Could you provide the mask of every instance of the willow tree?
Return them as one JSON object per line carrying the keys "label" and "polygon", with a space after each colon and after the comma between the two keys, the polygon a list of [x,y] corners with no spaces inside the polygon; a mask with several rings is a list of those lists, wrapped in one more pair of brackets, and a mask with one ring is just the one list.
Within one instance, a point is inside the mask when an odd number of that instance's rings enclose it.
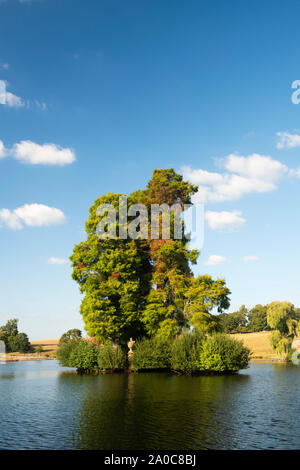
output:
{"label": "willow tree", "polygon": [[[215,306],[220,311],[229,306],[228,296],[229,292],[223,280],[214,281],[204,276],[194,279],[191,266],[196,263],[199,254],[198,250],[189,250],[189,241],[184,232],[180,238],[175,230],[179,207],[181,214],[191,202],[191,197],[197,190],[197,186],[184,181],[182,176],[178,174],[172,169],[160,169],[155,171],[145,190],[134,191],[126,200],[127,216],[124,221],[124,195],[111,193],[96,200],[90,209],[90,215],[86,225],[87,240],[75,246],[71,260],[73,264],[73,279],[77,281],[84,296],[81,306],[81,311],[88,334],[100,341],[110,340],[124,342],[131,336],[138,337],[145,335],[173,336],[183,328],[191,324],[202,330],[211,331],[214,325],[211,311]],[[164,212],[158,212],[156,219],[157,236],[153,237],[153,220],[148,216],[153,208],[162,207],[169,206],[170,229],[168,236],[164,237]],[[101,238],[99,234],[99,223],[102,229],[108,216],[109,206],[116,209],[107,237]],[[138,236],[132,239],[126,233],[136,229]],[[143,204],[146,213],[137,205]],[[139,216],[135,217],[137,207]],[[181,228],[183,223],[179,217]]]}
{"label": "willow tree", "polygon": [[271,344],[275,352],[282,357],[287,358],[292,350],[292,344],[295,338],[300,332],[300,321],[296,312],[293,304],[289,302],[284,302],[274,301],[267,306],[267,323],[273,330],[270,337]]}

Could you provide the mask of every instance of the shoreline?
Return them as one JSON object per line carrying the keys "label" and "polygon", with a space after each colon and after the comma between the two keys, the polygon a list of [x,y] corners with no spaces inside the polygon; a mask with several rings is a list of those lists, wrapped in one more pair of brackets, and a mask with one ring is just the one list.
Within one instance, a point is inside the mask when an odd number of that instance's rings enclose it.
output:
{"label": "shoreline", "polygon": [[30,355],[26,356],[28,355],[12,356],[14,355],[7,357],[2,361],[7,363],[12,362],[19,362],[32,361],[51,360],[56,360],[56,358],[54,357],[36,356]]}
{"label": "shoreline", "polygon": [[[47,360],[45,361],[57,360],[57,358],[55,357],[51,357],[39,356],[41,357],[31,355],[31,356],[24,355],[20,356],[11,356],[2,361],[4,363],[34,361],[38,361]],[[285,364],[283,363],[287,364],[290,362],[277,358],[260,358],[258,359],[254,358],[252,359],[251,359],[249,364],[274,364],[278,363]]]}

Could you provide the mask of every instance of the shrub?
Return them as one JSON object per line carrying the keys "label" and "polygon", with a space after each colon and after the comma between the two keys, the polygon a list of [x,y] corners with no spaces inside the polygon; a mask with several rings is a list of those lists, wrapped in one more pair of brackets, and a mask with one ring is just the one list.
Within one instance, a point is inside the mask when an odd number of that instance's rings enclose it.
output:
{"label": "shrub", "polygon": [[203,371],[222,372],[235,372],[241,369],[244,369],[248,367],[250,356],[250,350],[243,345],[242,341],[231,338],[224,334],[217,334],[210,336],[203,342],[202,349],[200,356],[200,367]]}
{"label": "shrub", "polygon": [[70,341],[60,343],[58,348],[56,352],[56,356],[59,361],[60,365],[64,367],[72,367],[70,361],[70,356],[72,352],[75,348],[78,342],[79,341],[74,339],[72,340],[68,340]]}
{"label": "shrub", "polygon": [[100,370],[104,370],[115,371],[124,369],[126,365],[126,356],[120,346],[114,344],[108,343],[103,346],[100,349],[98,357],[98,366]]}
{"label": "shrub", "polygon": [[99,349],[94,345],[90,342],[83,339],[74,339],[62,342],[57,350],[56,355],[61,365],[67,367],[75,367],[80,370],[92,370],[97,369],[98,359],[98,355]]}
{"label": "shrub", "polygon": [[144,338],[136,343],[134,349],[134,353],[132,363],[134,371],[144,370],[163,369],[170,369],[170,365],[171,349],[172,342],[168,339],[164,339],[157,337],[148,339]]}
{"label": "shrub", "polygon": [[195,372],[200,370],[200,356],[202,349],[202,345],[204,338],[202,335],[197,332],[188,332],[184,333],[174,341],[171,351],[171,366],[173,370],[182,372],[189,373]]}
{"label": "shrub", "polygon": [[98,360],[99,348],[88,341],[84,340],[76,340],[70,354],[69,359],[69,363],[70,367],[75,367],[79,370],[94,370],[98,368]]}

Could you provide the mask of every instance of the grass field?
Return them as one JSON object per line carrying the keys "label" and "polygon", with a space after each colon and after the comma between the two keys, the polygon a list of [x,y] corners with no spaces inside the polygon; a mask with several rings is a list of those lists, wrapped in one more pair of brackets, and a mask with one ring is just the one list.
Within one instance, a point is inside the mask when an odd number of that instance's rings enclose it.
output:
{"label": "grass field", "polygon": [[55,355],[55,352],[57,348],[59,339],[44,339],[46,340],[41,340],[31,341],[31,344],[33,347],[34,348],[38,346],[42,346],[43,350],[41,354],[44,355],[48,354],[51,356]]}
{"label": "grass field", "polygon": [[235,336],[234,337],[243,341],[246,347],[250,349],[252,353],[251,357],[254,359],[265,359],[269,360],[274,359],[278,359],[278,358],[272,349],[270,343],[269,338],[271,333],[267,331],[262,332],[243,334],[235,334],[231,336]]}

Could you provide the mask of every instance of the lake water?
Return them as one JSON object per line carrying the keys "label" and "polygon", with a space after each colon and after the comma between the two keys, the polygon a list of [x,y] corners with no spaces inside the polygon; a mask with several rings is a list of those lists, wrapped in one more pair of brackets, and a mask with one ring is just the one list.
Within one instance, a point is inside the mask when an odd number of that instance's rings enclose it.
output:
{"label": "lake water", "polygon": [[163,373],[101,375],[97,376],[77,376],[70,370],[61,368],[56,361],[41,361],[0,364],[0,449],[112,449],[145,450],[248,449],[300,449],[300,367],[281,364],[256,364],[234,376],[204,377],[180,377]]}

